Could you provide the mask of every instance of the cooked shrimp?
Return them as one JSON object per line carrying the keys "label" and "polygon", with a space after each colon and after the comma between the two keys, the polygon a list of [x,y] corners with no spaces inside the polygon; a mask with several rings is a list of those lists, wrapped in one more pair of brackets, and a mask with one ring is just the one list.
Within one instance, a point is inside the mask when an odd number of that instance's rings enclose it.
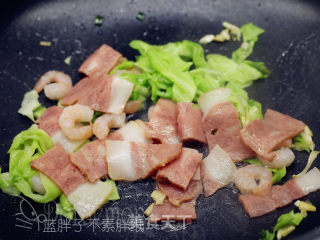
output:
{"label": "cooked shrimp", "polygon": [[276,154],[272,161],[269,161],[261,157],[259,157],[260,162],[265,166],[272,168],[281,169],[282,167],[286,167],[290,165],[291,165],[295,158],[295,156],[292,150],[288,148],[282,148],[273,152]]}
{"label": "cooked shrimp", "polygon": [[260,166],[252,165],[248,165],[248,166],[241,168],[237,169],[234,176],[234,180],[236,185],[242,194],[248,194],[252,193],[256,195],[263,196],[267,194],[271,189],[272,183],[272,175],[271,171],[264,167]]}
{"label": "cooked shrimp", "polygon": [[126,104],[124,111],[126,114],[130,114],[134,113],[138,111],[142,108],[142,101],[140,100],[135,100],[133,101],[128,101]]}
{"label": "cooked shrimp", "polygon": [[107,136],[109,132],[109,128],[118,128],[123,126],[125,122],[126,116],[126,115],[127,114],[123,113],[119,115],[111,114],[104,114],[96,119],[96,120],[93,125],[93,132],[95,136],[99,139],[105,139]]}
{"label": "cooked shrimp", "polygon": [[[62,113],[60,116],[59,121],[59,125],[63,134],[68,138],[72,140],[84,140],[89,138],[93,135],[92,130],[92,122],[91,122],[94,112],[91,108],[78,104],[74,104],[76,105],[69,106],[64,108]],[[81,122],[85,122],[90,124],[88,125],[82,125]]]}
{"label": "cooked shrimp", "polygon": [[34,88],[38,93],[42,91],[44,88],[45,96],[52,100],[57,100],[61,99],[68,94],[72,87],[72,81],[70,77],[64,73],[59,71],[49,71],[42,75],[41,77],[38,81],[34,87]]}

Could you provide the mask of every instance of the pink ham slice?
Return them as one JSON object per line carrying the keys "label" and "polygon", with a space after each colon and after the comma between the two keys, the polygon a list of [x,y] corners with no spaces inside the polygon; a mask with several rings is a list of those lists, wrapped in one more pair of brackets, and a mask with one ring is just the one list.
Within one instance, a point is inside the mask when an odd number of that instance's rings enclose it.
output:
{"label": "pink ham slice", "polygon": [[64,105],[71,105],[77,103],[83,105],[88,106],[94,110],[103,112],[107,112],[109,106],[110,96],[113,79],[112,77],[107,75],[102,75],[104,76],[88,78],[88,77],[81,80],[76,84],[62,101],[61,103]]}
{"label": "pink ham slice", "polygon": [[209,111],[206,116],[203,120],[202,125],[209,145],[209,149],[212,150],[217,144],[228,153],[234,162],[240,162],[243,160],[254,156],[255,154],[250,148],[245,145],[240,136],[240,131],[242,128],[238,115],[237,110],[231,102],[224,102],[213,106]]}
{"label": "pink ham slice", "polygon": [[79,152],[71,153],[70,155],[70,159],[73,164],[80,169],[80,170],[88,179],[92,183],[103,177],[107,175],[107,171],[106,152],[105,141],[99,140],[95,140],[90,143],[86,144]]}
{"label": "pink ham slice", "polygon": [[48,135],[52,137],[56,132],[60,131],[60,127],[58,123],[59,118],[63,110],[64,109],[57,106],[53,106],[51,107],[50,107],[43,113],[41,117],[37,119],[36,123],[40,124],[39,125],[39,128],[45,131]]}
{"label": "pink ham slice", "polygon": [[114,77],[107,75],[102,75],[100,76],[88,77],[83,79],[76,84],[62,101],[61,103],[64,105],[71,105],[76,103],[87,106],[96,111],[104,112],[108,113],[119,114],[123,111],[127,101],[131,94],[133,88],[133,84],[123,79],[118,77]]}
{"label": "pink ham slice", "polygon": [[202,129],[201,120],[202,122],[202,113],[200,108],[194,108],[192,103],[182,102],[184,103],[177,103],[177,107],[178,115],[177,119],[178,127],[178,134],[181,141],[186,141],[193,140],[201,142],[206,143],[206,138]]}
{"label": "pink ham slice", "polygon": [[202,191],[202,186],[201,181],[197,180],[192,180],[185,190],[178,187],[169,182],[159,182],[158,181],[157,186],[161,191],[163,193],[167,196],[170,203],[176,206],[178,206],[183,202],[188,201],[194,199],[196,199],[198,196]]}
{"label": "pink ham slice", "polygon": [[188,148],[183,148],[179,158],[173,161],[157,172],[156,178],[159,182],[164,179],[169,181],[173,184],[183,189],[187,189],[187,188],[197,169],[202,159],[202,154],[196,150]]}
{"label": "pink ham slice", "polygon": [[152,109],[151,115],[149,119],[149,123],[147,124],[146,137],[154,139],[160,141],[161,143],[165,143],[174,144],[179,142],[178,134],[177,117],[177,108],[176,104],[169,100],[165,99],[159,99],[156,105]]}
{"label": "pink ham slice", "polygon": [[106,143],[107,153],[107,157],[108,173],[110,177],[115,180],[134,181],[139,179],[143,179],[147,177],[159,168],[164,166],[175,159],[180,155],[182,146],[181,144],[154,144],[138,143],[126,141],[107,140]]}
{"label": "pink ham slice", "polygon": [[265,159],[271,161],[275,156],[272,151],[281,146],[288,145],[289,141],[287,141],[297,135],[303,131],[305,127],[304,123],[291,117],[273,110],[269,109],[266,112],[264,120],[256,120],[248,124],[245,128],[241,130],[241,136],[245,144],[248,146],[260,156]]}
{"label": "pink ham slice", "polygon": [[176,207],[166,200],[165,200],[163,204],[161,205],[154,205],[154,206],[151,213],[149,217],[149,221],[151,222],[155,222],[169,220],[175,220],[179,221],[194,220],[197,218],[195,208],[195,202],[194,200],[187,202],[181,203],[179,207]]}
{"label": "pink ham slice", "polygon": [[63,192],[64,194],[68,195],[81,185],[87,182],[86,180],[80,172],[71,162],[67,153],[59,143],[51,149],[42,156],[35,160],[30,163],[31,167],[47,175],[50,179],[54,181]]}
{"label": "pink ham slice", "polygon": [[259,196],[251,194],[247,195],[240,195],[239,200],[242,204],[246,213],[252,218],[254,217],[258,217],[273,211],[277,208],[285,206],[289,204],[294,200],[298,199],[305,196],[311,192],[315,191],[320,189],[320,172],[316,167],[304,175],[288,181],[283,186],[277,185],[272,187],[271,191],[265,196]]}
{"label": "pink ham slice", "polygon": [[79,71],[87,75],[87,76],[98,75],[105,75],[109,73],[119,62],[119,61],[122,56],[121,54],[109,46],[105,44],[104,44],[99,48],[85,60],[81,66],[80,65]]}

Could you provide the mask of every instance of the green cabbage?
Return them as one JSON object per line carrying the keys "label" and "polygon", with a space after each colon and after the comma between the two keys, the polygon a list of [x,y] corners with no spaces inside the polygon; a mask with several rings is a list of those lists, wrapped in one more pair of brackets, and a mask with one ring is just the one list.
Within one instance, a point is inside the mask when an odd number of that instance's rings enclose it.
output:
{"label": "green cabbage", "polygon": [[[59,196],[61,192],[54,182],[44,175],[40,173],[41,180],[46,192],[43,196],[33,191],[31,182],[31,178],[39,173],[39,172],[30,167],[30,163],[31,161],[40,157],[47,151],[54,146],[54,144],[49,136],[42,130],[38,129],[36,125],[32,125],[28,130],[23,131],[16,136],[8,152],[10,156],[9,161],[9,172],[0,175],[0,186],[3,191],[8,193],[8,188],[14,189],[13,192],[18,193],[18,190],[28,197],[37,202],[44,203],[50,202]],[[12,195],[12,191],[9,191]],[[17,189],[16,191],[13,187]]]}
{"label": "green cabbage", "polygon": [[254,46],[255,44],[258,40],[258,36],[263,33],[264,33],[264,30],[258,27],[251,23],[247,23],[240,28],[242,33],[243,41],[241,45],[237,50],[232,53],[232,59],[236,60],[237,61],[241,61],[245,60],[248,56],[250,56],[253,51]]}
{"label": "green cabbage", "polygon": [[304,217],[303,216],[301,213],[294,213],[294,211],[293,210],[288,213],[282,215],[278,218],[277,223],[273,229],[273,232],[269,232],[268,230],[262,230],[259,234],[259,240],[273,240],[275,237],[276,232],[281,229],[285,228],[292,225],[294,226],[298,226],[300,224]]}
{"label": "green cabbage", "polygon": [[311,130],[307,125],[302,133],[301,133],[293,139],[294,145],[293,144],[294,149],[298,150],[299,151],[305,151],[309,152],[314,150],[315,146],[315,144],[312,139],[313,135],[312,131]]}
{"label": "green cabbage", "polygon": [[56,203],[56,213],[57,215],[61,215],[67,218],[68,219],[73,220],[75,212],[75,210],[72,203],[70,202],[64,194],[61,194],[60,198],[59,199],[59,203]]}
{"label": "green cabbage", "polygon": [[25,93],[20,109],[19,108],[18,113],[22,114],[22,115],[26,116],[33,121],[35,121],[36,118],[39,118],[46,109],[45,107],[42,107],[38,100],[39,96],[37,92],[34,90],[28,91],[30,92]]}

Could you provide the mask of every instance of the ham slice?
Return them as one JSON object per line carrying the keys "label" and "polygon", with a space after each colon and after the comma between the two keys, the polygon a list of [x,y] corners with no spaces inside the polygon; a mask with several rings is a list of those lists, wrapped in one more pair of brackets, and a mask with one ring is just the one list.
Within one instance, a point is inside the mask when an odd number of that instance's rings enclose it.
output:
{"label": "ham slice", "polygon": [[264,120],[255,120],[248,124],[245,128],[241,130],[241,135],[243,142],[259,155],[258,156],[271,162],[275,155],[273,150],[288,143],[287,140],[292,138],[302,132],[306,125],[302,122],[284,114],[268,109],[266,112]]}
{"label": "ham slice", "polygon": [[49,107],[36,121],[39,125],[38,125],[40,129],[44,130],[48,135],[52,137],[56,132],[60,131],[60,127],[58,123],[59,118],[63,110],[64,109],[57,106],[51,106],[53,107]]}
{"label": "ham slice", "polygon": [[179,143],[178,133],[177,118],[177,108],[176,104],[171,101],[167,99],[159,99],[157,103],[152,110],[148,116],[150,115],[149,120],[147,126],[146,137],[154,139],[159,141],[162,143],[167,143],[172,144]]}
{"label": "ham slice", "polygon": [[39,124],[39,128],[43,130],[48,133],[49,137],[50,136],[54,143],[60,143],[67,152],[72,152],[81,146],[85,140],[71,140],[64,135],[61,130],[58,121],[63,110],[64,109],[57,106],[53,106],[48,108],[36,122]]}
{"label": "ham slice", "polygon": [[73,205],[79,216],[83,219],[91,216],[100,206],[104,204],[113,190],[113,187],[105,182],[97,181],[93,184],[88,182],[82,175],[78,169],[72,164],[67,153],[60,144],[56,144],[55,146],[39,158],[30,163],[31,167],[47,175],[51,180],[55,182]]}
{"label": "ham slice", "polygon": [[134,181],[139,179],[143,179],[147,177],[156,170],[161,167],[163,167],[170,162],[175,159],[180,155],[182,146],[181,144],[154,144],[138,143],[126,141],[106,140],[107,152],[107,157],[108,173],[110,177],[114,180]]}
{"label": "ham slice", "polygon": [[145,143],[152,143],[151,139],[147,138],[145,135],[145,125],[141,120],[137,120],[135,121],[130,121],[118,130],[110,134],[108,137],[109,140],[114,140],[129,141]]}
{"label": "ham slice", "polygon": [[189,201],[193,199],[196,199],[198,196],[202,191],[202,186],[201,181],[197,180],[192,180],[185,190],[178,187],[169,182],[159,182],[158,181],[157,186],[161,191],[163,193],[167,196],[170,203],[176,206],[179,206],[182,202]]}
{"label": "ham slice", "polygon": [[187,202],[181,203],[179,207],[174,206],[169,202],[166,199],[162,205],[154,205],[154,206],[151,213],[149,217],[149,221],[151,222],[155,222],[169,220],[175,220],[179,221],[194,220],[197,218],[195,208],[195,202],[194,200]]}
{"label": "ham slice", "polygon": [[241,123],[239,119],[237,110],[231,102],[223,102],[213,106],[208,112],[202,123],[203,128],[206,135],[207,141],[209,145],[209,149],[212,150],[217,144],[228,153],[234,162],[240,162],[243,160],[254,156],[255,154],[250,148],[245,145],[240,136],[240,131],[242,128]]}
{"label": "ham slice", "polygon": [[200,170],[201,178],[204,188],[204,192],[206,197],[213,195],[217,190],[225,186],[233,181],[233,176],[237,168],[234,163],[229,156],[223,149],[216,145],[206,158],[201,162],[200,166]]}
{"label": "ham slice", "polygon": [[43,173],[56,183],[61,190],[67,195],[69,194],[78,187],[86,182],[86,180],[80,172],[71,162],[69,158],[68,154],[59,143],[51,149],[42,156],[35,160],[30,163],[31,167]]}
{"label": "ham slice", "polygon": [[121,60],[122,55],[109,46],[105,44],[104,44],[99,48],[85,60],[81,66],[80,65],[79,71],[87,75],[87,76],[98,75],[105,75],[109,73],[119,62],[120,58]]}
{"label": "ham slice", "polygon": [[259,196],[251,194],[247,195],[240,195],[239,200],[244,207],[245,211],[251,218],[258,217],[273,211],[277,208],[285,206],[289,204],[293,201],[300,198],[305,196],[311,192],[315,191],[320,189],[320,171],[316,168],[314,168],[307,173],[299,177],[290,180],[281,186],[277,185],[272,187],[271,191],[267,195],[263,196]]}
{"label": "ham slice", "polygon": [[83,79],[76,84],[62,101],[61,103],[64,105],[71,105],[76,103],[87,106],[96,111],[97,111],[115,114],[121,114],[123,111],[127,101],[129,98],[133,89],[133,84],[119,77],[114,77],[106,75],[100,75],[102,76],[88,77]]}
{"label": "ham slice", "polygon": [[169,181],[173,184],[183,189],[187,189],[187,188],[197,169],[202,159],[202,154],[196,150],[188,148],[183,148],[179,158],[173,161],[157,172],[156,178],[159,182],[164,179]]}
{"label": "ham slice", "polygon": [[80,169],[80,170],[88,179],[92,183],[103,177],[107,175],[108,172],[106,158],[106,152],[105,141],[100,140],[96,140],[87,144],[77,152],[70,154],[70,159],[73,164]]}
{"label": "ham slice", "polygon": [[202,113],[200,108],[195,108],[193,107],[193,103],[181,102],[182,103],[177,103],[177,109],[178,117],[177,115],[178,130],[178,134],[181,141],[186,141],[193,140],[201,142],[206,143],[206,138],[202,129],[201,120],[202,122]]}

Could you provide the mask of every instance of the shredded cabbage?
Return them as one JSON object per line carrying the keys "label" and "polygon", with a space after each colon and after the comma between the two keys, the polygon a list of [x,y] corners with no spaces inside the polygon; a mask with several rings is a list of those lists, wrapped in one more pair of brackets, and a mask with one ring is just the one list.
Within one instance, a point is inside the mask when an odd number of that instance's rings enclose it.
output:
{"label": "shredded cabbage", "polygon": [[30,163],[31,161],[40,157],[48,150],[54,146],[54,144],[49,136],[42,129],[38,129],[36,125],[32,125],[28,130],[23,131],[16,136],[8,152],[10,156],[9,165],[9,172],[0,175],[0,186],[3,191],[13,195],[18,195],[19,191],[36,202],[45,203],[49,202],[57,198],[61,193],[61,192],[54,182],[44,175],[40,173],[42,183],[46,192],[44,195],[36,194],[32,188],[31,179],[34,175],[39,174],[39,172],[30,167]]}
{"label": "shredded cabbage", "polygon": [[38,100],[39,96],[37,92],[34,90],[28,91],[30,92],[25,93],[20,109],[19,108],[18,113],[22,114],[22,115],[26,116],[33,121],[35,121],[36,118],[39,118],[46,109],[45,107],[42,107]]}
{"label": "shredded cabbage", "polygon": [[67,218],[68,219],[73,220],[75,212],[73,205],[64,194],[61,194],[60,198],[59,199],[59,203],[56,203],[56,213],[57,215],[61,215]]}

